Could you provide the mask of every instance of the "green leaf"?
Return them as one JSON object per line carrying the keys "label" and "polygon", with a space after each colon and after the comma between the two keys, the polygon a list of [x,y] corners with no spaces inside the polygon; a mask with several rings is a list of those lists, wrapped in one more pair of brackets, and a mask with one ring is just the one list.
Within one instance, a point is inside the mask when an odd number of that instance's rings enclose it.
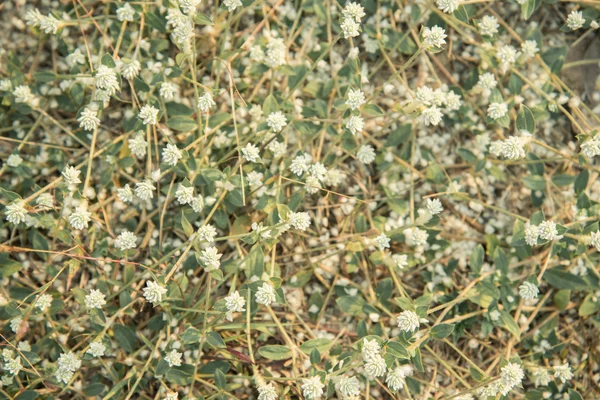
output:
{"label": "green leaf", "polygon": [[476,273],[479,273],[483,264],[485,251],[482,245],[478,244],[473,250],[471,254],[470,263],[471,270]]}
{"label": "green leaf", "polygon": [[521,10],[522,16],[525,20],[529,19],[534,12],[539,8],[542,2],[542,0],[527,0],[522,4],[521,5]]}
{"label": "green leaf", "polygon": [[210,17],[209,17],[205,14],[201,13],[197,13],[194,18],[194,22],[199,25],[212,25],[214,24]]}
{"label": "green leaf", "polygon": [[256,244],[252,248],[247,257],[245,263],[246,276],[250,279],[253,277],[258,277],[259,279],[262,277],[264,270],[264,254],[262,249],[260,245]]}
{"label": "green leaf", "polygon": [[589,174],[588,170],[582,170],[575,180],[574,185],[574,189],[576,194],[578,195],[582,193],[586,188],[588,184],[589,178]]}
{"label": "green leaf", "polygon": [[354,316],[362,314],[362,309],[365,302],[363,298],[359,296],[342,296],[336,299],[337,304],[343,312]]}
{"label": "green leaf", "polygon": [[321,355],[319,351],[315,347],[310,354],[310,361],[312,365],[315,365],[320,363],[321,361]]}
{"label": "green leaf", "polygon": [[308,355],[314,350],[312,349],[316,349],[322,354],[327,353],[333,344],[333,343],[330,339],[322,338],[313,339],[305,342],[299,347],[301,351]]}
{"label": "green leaf", "polygon": [[184,344],[190,344],[197,343],[200,341],[202,334],[201,336],[201,331],[193,327],[188,327],[183,333],[179,335],[180,339],[182,340]]}
{"label": "green leaf", "polygon": [[279,106],[277,101],[274,96],[270,93],[265,99],[263,103],[263,111],[265,116],[267,116],[272,113],[278,110]]}
{"label": "green leaf", "polygon": [[258,349],[258,353],[263,357],[268,359],[277,361],[284,360],[288,359],[292,357],[292,352],[288,346],[276,345],[268,345],[262,347]]}
{"label": "green leaf", "polygon": [[121,324],[115,324],[113,328],[115,338],[122,348],[129,353],[133,352],[136,348],[136,344],[137,342],[134,333],[127,327]]}
{"label": "green leaf", "polygon": [[189,117],[181,115],[170,117],[166,124],[171,129],[182,132],[189,132],[197,129],[198,126],[196,121]]}
{"label": "green leaf", "polygon": [[521,105],[516,121],[516,126],[519,131],[526,131],[532,134],[535,132],[535,118],[531,110],[525,105]]}
{"label": "green leaf", "polygon": [[224,374],[220,369],[216,369],[214,374],[216,386],[221,390],[225,390],[227,385],[226,383],[226,379]]}
{"label": "green leaf", "polygon": [[595,313],[600,310],[600,302],[595,295],[588,294],[585,298],[581,305],[579,309],[579,315],[583,317],[591,315]]}
{"label": "green leaf", "polygon": [[365,115],[375,117],[379,116],[383,116],[384,114],[383,110],[378,106],[374,104],[366,104],[362,109]]}
{"label": "green leaf", "polygon": [[213,347],[214,348],[219,348],[223,349],[226,348],[226,345],[220,334],[217,332],[212,331],[207,333],[206,337],[207,343]]}
{"label": "green leaf", "polygon": [[442,323],[432,327],[430,333],[431,333],[431,337],[435,339],[442,339],[447,337],[453,332],[454,328],[454,324],[446,324]]}
{"label": "green leaf", "polygon": [[518,325],[514,320],[514,319],[509,312],[505,310],[501,310],[500,312],[501,314],[503,325],[517,340],[520,340],[520,329]]}
{"label": "green leaf", "polygon": [[543,176],[536,175],[532,175],[521,178],[521,180],[527,188],[531,189],[532,190],[545,190],[546,188],[546,181],[544,177]]}
{"label": "green leaf", "polygon": [[556,185],[560,187],[568,186],[575,182],[576,178],[575,176],[567,174],[559,174],[552,177],[552,182]]}
{"label": "green leaf", "polygon": [[475,14],[476,10],[477,10],[475,6],[471,4],[467,4],[469,5],[460,5],[453,14],[457,19],[466,24],[469,24],[470,20]]}
{"label": "green leaf", "polygon": [[190,223],[185,216],[184,211],[182,211],[181,216],[181,221],[182,227],[184,231],[188,238],[192,236],[194,232],[194,228],[193,227]]}
{"label": "green leaf", "polygon": [[115,64],[113,57],[109,54],[107,53],[103,55],[101,59],[101,64],[107,67],[112,68],[116,68],[116,62]]}
{"label": "green leaf", "polygon": [[588,285],[585,280],[578,276],[565,271],[560,268],[554,268],[547,270],[544,274],[543,279],[549,283],[553,287],[560,290],[566,289],[567,290],[586,289]]}

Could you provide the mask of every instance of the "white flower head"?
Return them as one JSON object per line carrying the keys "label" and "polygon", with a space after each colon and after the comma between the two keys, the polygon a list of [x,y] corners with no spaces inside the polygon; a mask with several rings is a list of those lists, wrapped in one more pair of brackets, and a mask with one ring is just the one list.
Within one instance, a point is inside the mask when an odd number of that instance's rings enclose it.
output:
{"label": "white flower head", "polygon": [[143,294],[147,301],[148,301],[155,306],[159,304],[162,300],[162,296],[167,293],[167,288],[155,281],[147,281],[146,286],[143,290],[144,294]]}
{"label": "white flower head", "polygon": [[277,393],[276,389],[272,383],[268,383],[270,384],[264,384],[258,387],[259,397],[258,395],[258,400],[275,400],[279,399],[279,395]]}
{"label": "white flower head", "polygon": [[177,350],[173,349],[164,357],[164,359],[170,367],[179,366],[181,366],[183,353],[178,352]]}
{"label": "white flower head", "polygon": [[385,233],[383,233],[378,236],[375,239],[376,244],[381,251],[382,251],[387,248],[390,248],[390,238],[385,235]]}
{"label": "white flower head", "polygon": [[289,217],[289,222],[294,228],[299,230],[304,231],[310,226],[311,222],[310,216],[308,212],[292,212]]}
{"label": "white flower head", "polygon": [[123,231],[117,238],[114,243],[115,247],[119,248],[119,250],[124,251],[129,249],[133,249],[137,247],[137,237],[134,232],[127,231]]}
{"label": "white flower head", "polygon": [[133,7],[128,3],[125,3],[122,7],[118,8],[116,12],[118,20],[122,22],[125,21],[133,22],[134,21],[135,11]]}
{"label": "white flower head", "polygon": [[556,223],[553,221],[548,220],[543,222],[538,226],[538,230],[540,238],[544,240],[551,241],[561,239],[563,235],[559,235],[557,230]]}
{"label": "white flower head", "polygon": [[138,131],[135,137],[128,140],[129,144],[129,148],[132,153],[139,159],[145,157],[147,149],[148,144],[145,139],[142,131]]}
{"label": "white flower head", "polygon": [[94,357],[100,357],[104,356],[106,348],[106,347],[102,342],[98,341],[95,341],[91,343],[89,349],[85,352],[90,354]]}
{"label": "white flower head", "polygon": [[528,300],[536,298],[538,296],[539,290],[537,286],[531,282],[527,281],[524,281],[519,287],[519,294],[524,300]]}
{"label": "white flower head", "polygon": [[241,1],[239,0],[224,0],[223,4],[228,10],[230,12],[234,11],[237,7],[242,7],[243,5]]}
{"label": "white flower head", "polygon": [[245,311],[244,307],[247,301],[240,295],[238,291],[235,291],[225,298],[225,303],[227,310],[227,319],[232,322],[232,313],[237,312],[243,312]]}
{"label": "white flower head", "polygon": [[140,182],[136,182],[135,193],[141,200],[148,200],[153,198],[153,192],[156,188],[150,179],[146,179],[146,180]]}
{"label": "white flower head", "polygon": [[481,19],[478,25],[480,34],[483,36],[493,36],[498,33],[499,24],[497,18],[489,15],[484,15]]}
{"label": "white flower head", "polygon": [[171,166],[175,166],[179,160],[183,157],[182,151],[175,145],[168,143],[164,149],[163,147],[162,155],[163,161],[167,164]]}
{"label": "white flower head", "polygon": [[20,200],[16,200],[6,206],[5,213],[5,217],[7,221],[15,225],[25,221],[28,212],[23,201]]}
{"label": "white flower head", "polygon": [[347,99],[345,103],[350,107],[350,109],[354,110],[358,108],[364,104],[366,102],[364,94],[360,89],[352,90],[354,89],[349,89],[347,93]]}
{"label": "white flower head", "polygon": [[508,106],[504,103],[492,103],[488,106],[487,113],[488,117],[495,120],[503,117],[507,114],[508,110]]}
{"label": "white flower head", "polygon": [[273,285],[265,281],[262,286],[258,288],[255,296],[257,304],[262,304],[268,306],[276,301],[276,296],[275,289]]}
{"label": "white flower head", "polygon": [[105,295],[101,291],[96,289],[92,289],[89,294],[85,298],[85,304],[88,309],[98,309],[102,308],[102,306],[106,305]]}
{"label": "white flower head", "polygon": [[243,148],[242,149],[242,154],[243,158],[250,162],[255,163],[260,161],[260,156],[259,152],[260,150],[258,147],[251,143],[247,143],[245,147]]}
{"label": "white flower head", "polygon": [[376,154],[374,148],[370,145],[364,145],[359,148],[359,149],[356,155],[357,159],[362,163],[364,164],[368,164],[372,163],[375,159],[376,158]]}
{"label": "white flower head", "polygon": [[158,116],[159,110],[152,105],[146,104],[140,110],[138,116],[143,121],[144,125],[156,125],[158,122]]}
{"label": "white flower head", "polygon": [[363,131],[364,127],[364,121],[362,117],[351,115],[346,121],[345,127],[354,135]]}
{"label": "white flower head", "polygon": [[35,305],[36,308],[43,312],[47,310],[51,305],[53,298],[50,294],[43,294],[38,297],[38,298]]}
{"label": "white flower head", "polygon": [[323,390],[325,386],[321,381],[319,376],[312,376],[314,377],[307,378],[302,381],[302,386],[301,386],[303,393],[304,397],[309,400],[315,400],[320,399],[324,392]]}
{"label": "white flower head", "polygon": [[445,39],[447,36],[444,29],[436,25],[430,28],[429,27],[425,27],[422,34],[424,43],[428,49],[433,48],[442,48],[446,43]]}
{"label": "white flower head", "polygon": [[209,111],[210,109],[216,105],[210,92],[206,92],[201,96],[199,96],[197,103],[197,107],[201,112],[205,113]]}
{"label": "white flower head", "polygon": [[199,258],[204,265],[206,270],[209,271],[218,269],[221,265],[220,260],[223,254],[219,254],[216,247],[209,247],[201,251]]}
{"label": "white flower head", "polygon": [[408,310],[405,311],[401,312],[397,320],[399,328],[403,331],[408,332],[412,332],[418,329],[420,325],[420,318],[415,312]]}
{"label": "white flower head", "polygon": [[276,111],[269,114],[266,120],[267,124],[272,131],[277,133],[282,131],[282,130],[287,124],[287,120],[284,114],[280,111]]}
{"label": "white flower head", "polygon": [[568,15],[567,19],[566,24],[571,30],[577,30],[583,27],[585,23],[585,19],[583,16],[583,12],[581,11],[574,10]]}
{"label": "white flower head", "polygon": [[451,14],[458,8],[459,4],[459,0],[436,0],[436,2],[437,8],[446,13]]}
{"label": "white flower head", "polygon": [[360,22],[362,18],[366,16],[364,9],[359,3],[350,2],[346,4],[346,5],[342,11],[344,18],[351,18],[355,20],[356,22]]}
{"label": "white flower head", "polygon": [[354,37],[356,37],[360,35],[360,25],[355,19],[351,18],[345,18],[342,22],[340,26],[342,30],[344,38],[347,39]]}
{"label": "white flower head", "polygon": [[572,373],[571,368],[568,363],[562,365],[554,367],[554,371],[555,371],[554,375],[555,379],[559,379],[562,383],[565,383],[573,378],[574,374]]}

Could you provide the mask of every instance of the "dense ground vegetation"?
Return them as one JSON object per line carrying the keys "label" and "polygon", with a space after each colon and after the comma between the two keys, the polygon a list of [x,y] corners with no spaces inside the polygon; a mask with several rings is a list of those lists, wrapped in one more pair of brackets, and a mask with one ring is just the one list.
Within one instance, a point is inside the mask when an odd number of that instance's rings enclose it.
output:
{"label": "dense ground vegetation", "polygon": [[600,2],[593,0],[372,0],[353,2],[330,0],[41,0],[8,0],[0,3],[0,242],[1,398],[14,399],[348,399],[600,399],[600,276],[599,186],[600,124]]}

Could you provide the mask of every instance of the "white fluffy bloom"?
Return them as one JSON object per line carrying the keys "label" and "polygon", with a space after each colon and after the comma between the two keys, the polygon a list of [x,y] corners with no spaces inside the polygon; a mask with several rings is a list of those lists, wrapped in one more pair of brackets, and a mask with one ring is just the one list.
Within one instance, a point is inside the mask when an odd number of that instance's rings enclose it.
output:
{"label": "white fluffy bloom", "polygon": [[168,82],[164,82],[160,85],[160,89],[159,92],[160,96],[166,100],[172,100],[178,89],[178,85]]}
{"label": "white fluffy bloom", "polygon": [[14,89],[13,94],[15,97],[15,101],[18,103],[30,103],[33,101],[34,97],[29,87],[25,85],[22,85],[18,86]]}
{"label": "white fluffy bloom", "polygon": [[594,247],[595,247],[597,251],[600,251],[600,231],[595,231],[597,232],[592,232],[590,236],[590,244]]}
{"label": "white fluffy bloom", "polygon": [[430,28],[429,27],[425,27],[422,34],[423,38],[423,41],[427,48],[439,48],[443,47],[446,43],[445,39],[447,36],[444,29],[436,25]]}
{"label": "white fluffy bloom", "polygon": [[53,298],[50,294],[43,294],[38,297],[38,298],[35,305],[36,308],[43,312],[48,309],[51,305]]}
{"label": "white fluffy bloom", "polygon": [[339,390],[342,395],[346,398],[352,398],[356,397],[360,395],[360,384],[359,380],[355,376],[351,376],[343,375],[339,381]]}
{"label": "white fluffy bloom", "polygon": [[60,21],[50,14],[49,13],[46,17],[42,17],[40,20],[39,24],[40,30],[44,31],[47,34],[56,34],[60,26]]}
{"label": "white fluffy bloom", "polygon": [[483,89],[490,90],[494,89],[497,85],[497,81],[492,73],[487,72],[480,75],[479,74],[477,86]]}
{"label": "white fluffy bloom", "polygon": [[114,243],[115,247],[116,247],[123,251],[136,248],[137,244],[137,238],[134,232],[127,231],[123,231],[117,238]]}
{"label": "white fluffy bloom", "polygon": [[147,149],[148,144],[145,139],[142,131],[138,131],[135,137],[128,140],[129,144],[129,148],[132,153],[139,159],[145,157]]}
{"label": "white fluffy bloom", "polygon": [[404,365],[396,368],[386,376],[386,383],[390,389],[394,392],[401,390],[405,385],[405,377],[412,375],[413,371],[411,365]]}
{"label": "white fluffy bloom", "polygon": [[147,281],[146,286],[143,290],[144,294],[143,294],[147,301],[151,303],[155,306],[159,304],[162,300],[162,296],[167,293],[167,288],[166,288],[157,282],[153,281]]}
{"label": "white fluffy bloom", "polygon": [[342,11],[344,18],[351,18],[355,20],[356,22],[360,22],[362,18],[366,16],[364,9],[359,3],[350,2],[346,4],[346,5]]}
{"label": "white fluffy bloom", "polygon": [[56,374],[57,379],[65,383],[68,383],[76,371],[81,368],[81,360],[72,352],[61,354],[58,360],[57,364],[58,368]]}
{"label": "white fluffy bloom", "polygon": [[247,143],[245,147],[243,149],[242,147],[242,152],[243,158],[250,162],[255,163],[259,161],[260,161],[260,159],[259,148],[251,143]]}
{"label": "white fluffy bloom", "polygon": [[534,382],[536,387],[541,386],[545,386],[549,384],[552,380],[551,376],[545,368],[537,368],[532,372],[533,380]]}
{"label": "white fluffy bloom", "polygon": [[179,5],[185,14],[193,15],[196,13],[196,9],[199,4],[200,4],[202,0],[178,0]]}
{"label": "white fluffy bloom", "polygon": [[386,366],[385,359],[379,354],[377,354],[365,362],[364,367],[365,371],[369,377],[373,377],[374,378],[379,377],[384,375],[387,369],[387,364]]}
{"label": "white fluffy bloom", "polygon": [[446,13],[451,14],[458,8],[459,4],[459,0],[436,0],[436,2],[437,8]]}
{"label": "white fluffy bloom", "polygon": [[289,217],[289,222],[294,228],[299,230],[304,231],[310,226],[311,222],[310,216],[308,212],[292,212]]}
{"label": "white fluffy bloom", "polygon": [[15,358],[6,358],[5,356],[5,361],[4,368],[9,374],[13,375],[17,375],[22,369],[21,359],[19,355]]}
{"label": "white fluffy bloom", "polygon": [[427,231],[418,228],[414,228],[409,232],[407,232],[407,244],[415,247],[424,246],[427,242],[429,235]]}
{"label": "white fluffy bloom", "polygon": [[106,304],[105,296],[101,291],[96,289],[92,289],[88,295],[86,295],[85,300],[85,304],[88,309],[99,309]]}
{"label": "white fluffy bloom", "polygon": [[507,104],[503,103],[492,103],[488,106],[487,113],[488,117],[495,120],[503,117],[507,114],[508,110],[508,108]]}
{"label": "white fluffy bloom", "polygon": [[398,326],[402,331],[411,332],[418,329],[420,325],[420,318],[415,312],[408,310],[401,312],[397,320]]}
{"label": "white fluffy bloom", "polygon": [[392,255],[392,259],[394,262],[395,266],[401,270],[407,267],[408,265],[408,256],[405,254],[394,254]]}
{"label": "white fluffy bloom", "polygon": [[119,199],[120,200],[125,203],[129,203],[133,201],[133,192],[129,184],[127,184],[122,188],[117,189],[117,195]]}
{"label": "white fluffy bloom", "polygon": [[508,45],[504,45],[498,50],[497,55],[498,60],[507,65],[511,65],[515,63],[519,55],[517,49],[512,46]]}
{"label": "white fluffy bloom", "polygon": [[6,162],[6,165],[12,168],[15,168],[19,166],[23,161],[22,157],[21,157],[17,154],[11,154],[8,158]]}
{"label": "white fluffy bloom", "polygon": [[360,89],[355,90],[351,89],[349,89],[347,93],[347,99],[345,103],[347,105],[353,110],[357,109],[361,106],[366,102],[364,94]]}
{"label": "white fluffy bloom", "polygon": [[482,17],[478,25],[480,34],[483,36],[492,36],[498,33],[499,24],[497,18],[487,15]]}
{"label": "white fluffy bloom", "polygon": [[88,227],[88,224],[91,220],[91,213],[87,209],[87,205],[82,205],[77,207],[75,211],[69,215],[68,219],[70,224],[73,228],[77,230],[81,230]]}
{"label": "white fluffy bloom", "polygon": [[364,121],[362,117],[356,116],[353,115],[348,118],[345,125],[348,130],[354,135],[361,132],[364,128]]}
{"label": "white fluffy bloom", "polygon": [[277,393],[276,389],[271,382],[268,384],[264,384],[258,387],[259,397],[258,395],[258,400],[275,400],[279,399],[279,395]]}
{"label": "white fluffy bloom", "polygon": [[171,166],[175,166],[179,160],[183,157],[181,150],[175,145],[171,144],[167,144],[165,148],[164,147],[162,151],[162,155],[163,161],[167,164]]}
{"label": "white fluffy bloom", "polygon": [[539,291],[538,287],[534,284],[528,281],[524,281],[519,287],[519,295],[525,300],[529,300],[537,297],[539,292]]}
{"label": "white fluffy bloom", "polygon": [[538,237],[540,236],[538,227],[534,225],[532,225],[527,221],[524,232],[525,232],[525,243],[532,247],[536,245]]}
{"label": "white fluffy bloom", "polygon": [[99,89],[106,90],[109,95],[114,95],[116,91],[120,90],[120,87],[115,70],[109,67],[101,64],[95,72],[95,76],[96,86]]}
{"label": "white fluffy bloom", "polygon": [[20,222],[24,222],[28,212],[24,205],[25,203],[20,200],[16,200],[6,206],[5,213],[5,217],[7,221],[17,226]]}
{"label": "white fluffy bloom", "polygon": [[567,19],[566,24],[571,30],[577,30],[583,27],[585,23],[585,19],[583,15],[582,11],[578,11],[574,10],[568,15]]}
{"label": "white fluffy bloom", "polygon": [[262,286],[258,288],[255,296],[257,304],[262,304],[267,306],[271,304],[276,301],[275,289],[273,285],[265,281]]}
{"label": "white fluffy bloom", "polygon": [[315,400],[321,398],[324,392],[323,389],[325,386],[321,381],[319,376],[312,376],[314,377],[307,378],[302,381],[302,389],[304,397],[309,400]]}
{"label": "white fluffy bloom", "polygon": [[140,119],[142,119],[144,125],[156,125],[158,122],[157,116],[158,117],[159,110],[153,106],[148,104],[145,104],[140,110],[138,115]]}
{"label": "white fluffy bloom", "polygon": [[544,240],[551,241],[556,240],[562,238],[562,236],[558,234],[557,228],[556,227],[556,223],[548,220],[543,222],[538,226],[538,230],[540,238]]}
{"label": "white fluffy bloom", "polygon": [[197,234],[200,241],[204,241],[210,243],[214,242],[214,240],[217,234],[216,228],[210,224],[206,224],[206,225],[201,226],[198,230]]}
{"label": "white fluffy bloom", "polygon": [[356,155],[357,158],[360,162],[364,164],[368,164],[372,163],[375,159],[376,158],[376,154],[373,147],[369,145],[364,145],[359,148],[359,149]]}
{"label": "white fluffy bloom", "polygon": [[195,197],[194,198],[191,202],[191,206],[194,212],[196,213],[200,213],[204,207],[204,198],[200,195],[199,195]]}
{"label": "white fluffy bloom", "polygon": [[501,369],[501,375],[500,379],[503,384],[507,387],[512,388],[518,385],[520,385],[524,377],[524,372],[520,365],[516,363],[509,363]]}
{"label": "white fluffy bloom", "polygon": [[219,254],[216,247],[209,247],[201,251],[199,258],[204,265],[206,270],[209,271],[214,270],[219,268],[221,264],[220,261],[222,254]]}
{"label": "white fluffy bloom", "polygon": [[527,40],[521,43],[521,51],[524,56],[528,59],[532,58],[533,57],[539,52],[539,48],[537,46],[537,42],[534,40]]}
{"label": "white fluffy bloom", "polygon": [[571,368],[567,362],[566,364],[554,367],[554,372],[555,370],[554,377],[557,379],[561,380],[562,383],[565,383],[573,378],[574,374],[572,373]]}
{"label": "white fluffy bloom", "polygon": [[125,3],[122,7],[118,8],[116,12],[118,20],[122,22],[125,21],[133,22],[134,21],[135,11],[133,7],[128,3]]}
{"label": "white fluffy bloom", "polygon": [[181,366],[183,353],[178,352],[177,350],[173,349],[164,357],[164,359],[170,367],[177,366]]}
{"label": "white fluffy bloom", "polygon": [[381,234],[375,238],[375,242],[379,249],[382,251],[385,249],[390,247],[390,238],[389,238],[384,234],[386,233]]}
{"label": "white fluffy bloom", "polygon": [[271,128],[272,131],[277,133],[282,131],[282,130],[287,124],[287,120],[285,116],[281,111],[276,111],[278,112],[274,112],[270,113],[266,120],[267,125]]}
{"label": "white fluffy bloom", "polygon": [[178,188],[175,193],[175,196],[177,200],[180,204],[187,204],[191,203],[194,199],[194,194],[193,196],[194,188],[195,187],[189,186],[191,187],[187,187],[181,184],[179,184]]}
{"label": "white fluffy bloom", "polygon": [[431,107],[424,109],[421,114],[421,120],[426,127],[430,125],[437,126],[442,120],[443,114],[441,110],[436,106],[431,106]]}
{"label": "white fluffy bloom", "polygon": [[593,138],[581,144],[581,148],[582,152],[586,157],[591,158],[600,155],[600,135],[598,135]]}
{"label": "white fluffy bloom", "polygon": [[352,18],[345,18],[341,24],[340,26],[342,30],[344,38],[346,39],[359,36],[360,34],[360,24],[357,22]]}
{"label": "white fluffy bloom", "polygon": [[12,319],[11,319],[9,324],[11,329],[14,333],[17,333],[23,321],[23,317],[19,316]]}
{"label": "white fluffy bloom", "polygon": [[243,3],[239,0],[224,0],[223,4],[228,10],[230,12],[234,11],[237,7],[242,7]]}
{"label": "white fluffy bloom", "polygon": [[282,38],[275,38],[270,40],[267,46],[265,62],[269,67],[274,68],[286,64],[286,56],[287,48]]}
{"label": "white fluffy bloom", "polygon": [[312,156],[308,154],[302,154],[297,156],[293,159],[291,164],[289,167],[292,172],[298,176],[302,176],[306,172],[308,171],[311,165],[312,160]]}
{"label": "white fluffy bloom", "polygon": [[525,142],[521,137],[512,136],[501,142],[500,152],[503,156],[510,160],[516,160],[521,159],[526,157],[526,153],[524,148]]}
{"label": "white fluffy bloom", "polygon": [[136,60],[133,60],[128,62],[124,62],[121,69],[122,76],[126,79],[131,80],[138,76],[141,70],[141,66],[140,62]]}
{"label": "white fluffy bloom", "polygon": [[135,193],[141,200],[145,200],[152,199],[153,197],[153,192],[156,188],[150,179],[146,179],[146,180],[140,182],[136,182]]}
{"label": "white fluffy bloom", "polygon": [[88,106],[84,108],[77,120],[79,122],[79,126],[85,130],[91,131],[95,129],[99,126],[100,122],[99,118],[97,118],[97,111],[93,110]]}
{"label": "white fluffy bloom", "polygon": [[215,106],[216,104],[213,99],[212,95],[210,92],[206,92],[201,96],[199,96],[197,103],[197,107],[200,111],[205,113]]}
{"label": "white fluffy bloom", "polygon": [[102,342],[98,341],[95,341],[91,343],[89,349],[85,352],[90,354],[94,357],[100,357],[104,356],[106,348],[106,347]]}
{"label": "white fluffy bloom", "polygon": [[440,200],[436,198],[432,199],[428,198],[427,201],[427,206],[426,204],[427,209],[431,214],[432,215],[436,215],[442,212],[443,211],[443,207]]}
{"label": "white fluffy bloom", "polygon": [[245,311],[244,307],[247,301],[240,295],[238,291],[235,291],[225,298],[225,303],[227,310],[226,318],[230,321],[232,321],[232,313],[237,312],[243,312]]}
{"label": "white fluffy bloom", "polygon": [[69,187],[70,190],[73,190],[77,185],[81,183],[81,181],[79,177],[81,173],[81,171],[74,168],[74,167],[67,165],[67,166],[62,172],[62,176],[65,182]]}

